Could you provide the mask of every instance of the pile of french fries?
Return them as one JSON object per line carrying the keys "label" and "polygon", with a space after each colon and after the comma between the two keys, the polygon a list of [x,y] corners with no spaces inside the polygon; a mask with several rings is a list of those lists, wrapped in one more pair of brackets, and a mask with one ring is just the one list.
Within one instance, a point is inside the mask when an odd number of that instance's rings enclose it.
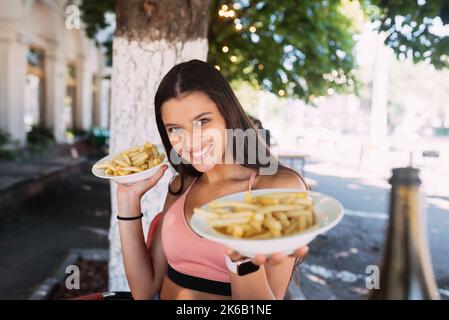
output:
{"label": "pile of french fries", "polygon": [[209,203],[206,209],[195,208],[194,213],[203,216],[215,230],[235,238],[254,239],[266,239],[291,235],[309,228],[314,225],[314,218],[312,208],[312,199],[308,196],[307,192],[278,192],[255,196],[254,197],[249,190],[245,195],[244,201],[216,201]]}
{"label": "pile of french fries", "polygon": [[105,161],[93,166],[97,169],[103,169],[107,175],[117,176],[121,176],[144,171],[160,164],[165,159],[165,154],[159,152],[154,144],[146,142],[145,144],[127,149],[116,156],[110,161]]}

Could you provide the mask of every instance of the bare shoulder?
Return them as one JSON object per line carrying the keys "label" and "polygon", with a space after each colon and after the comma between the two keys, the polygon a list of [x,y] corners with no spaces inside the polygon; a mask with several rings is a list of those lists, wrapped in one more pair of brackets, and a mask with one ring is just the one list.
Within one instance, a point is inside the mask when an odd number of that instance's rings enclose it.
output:
{"label": "bare shoulder", "polygon": [[300,175],[292,170],[285,168],[279,168],[275,175],[263,175],[259,176],[256,186],[258,189],[271,188],[294,188],[307,190],[307,187]]}

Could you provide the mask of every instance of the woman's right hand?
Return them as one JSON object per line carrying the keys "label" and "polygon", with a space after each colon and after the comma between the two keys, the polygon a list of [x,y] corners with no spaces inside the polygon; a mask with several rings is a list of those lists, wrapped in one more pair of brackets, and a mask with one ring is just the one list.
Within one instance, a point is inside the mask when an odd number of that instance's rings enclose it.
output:
{"label": "woman's right hand", "polygon": [[137,182],[130,184],[118,184],[117,189],[117,198],[118,210],[119,214],[123,216],[136,215],[136,206],[140,206],[140,200],[144,194],[157,184],[164,174],[167,169],[168,169],[168,165],[162,165],[158,170],[153,176],[145,180]]}

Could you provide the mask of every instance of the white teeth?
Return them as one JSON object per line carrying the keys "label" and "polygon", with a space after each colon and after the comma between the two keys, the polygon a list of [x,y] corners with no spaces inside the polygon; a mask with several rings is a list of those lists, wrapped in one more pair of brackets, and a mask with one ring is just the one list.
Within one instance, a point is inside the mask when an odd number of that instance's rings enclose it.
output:
{"label": "white teeth", "polygon": [[191,153],[194,159],[195,158],[200,158],[204,156],[204,155],[208,153],[211,148],[212,145],[211,144],[209,145],[197,152],[193,152]]}

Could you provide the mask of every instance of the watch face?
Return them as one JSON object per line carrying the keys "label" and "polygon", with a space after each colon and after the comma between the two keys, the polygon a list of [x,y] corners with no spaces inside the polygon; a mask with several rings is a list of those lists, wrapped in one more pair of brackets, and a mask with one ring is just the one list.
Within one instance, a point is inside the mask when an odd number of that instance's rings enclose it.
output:
{"label": "watch face", "polygon": [[242,263],[238,265],[237,270],[238,275],[242,276],[256,271],[259,270],[259,266],[254,264],[250,261],[247,262],[243,263]]}

